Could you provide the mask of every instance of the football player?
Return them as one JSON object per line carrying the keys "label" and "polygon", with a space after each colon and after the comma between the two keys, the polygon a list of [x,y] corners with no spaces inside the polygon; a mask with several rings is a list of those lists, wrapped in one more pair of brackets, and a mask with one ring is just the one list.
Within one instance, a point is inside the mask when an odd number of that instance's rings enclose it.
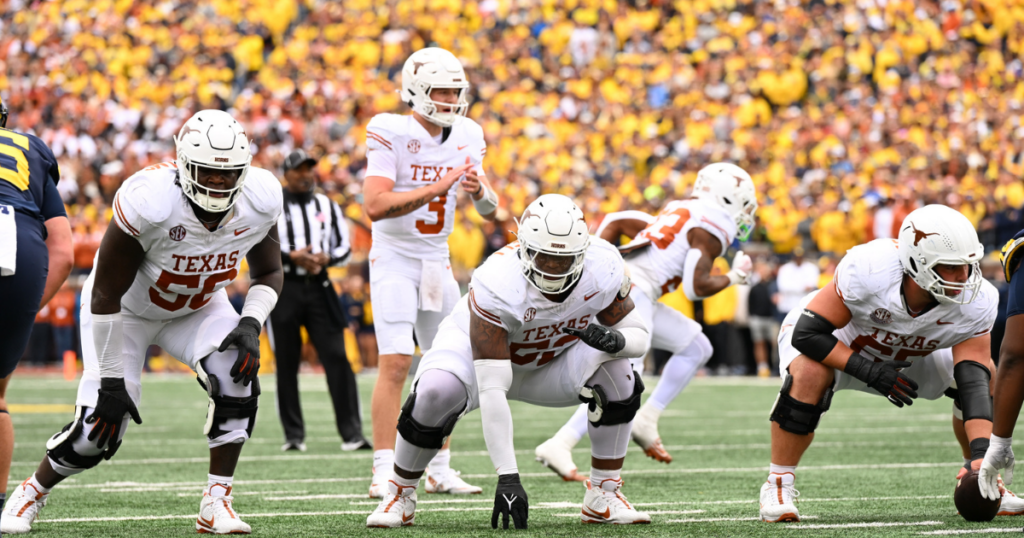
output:
{"label": "football player", "polygon": [[[0,519],[3,533],[26,533],[56,484],[113,457],[120,446],[130,420],[141,424],[138,406],[141,399],[141,374],[148,345],[157,345],[193,369],[208,395],[209,405],[205,427],[210,453],[209,475],[194,528],[202,534],[249,534],[251,529],[232,507],[232,478],[244,442],[251,436],[257,413],[260,332],[283,284],[276,223],[282,207],[282,187],[273,173],[251,166],[250,143],[241,125],[226,112],[203,109],[186,121],[176,138],[177,160],[150,166],[124,181],[113,199],[113,225],[107,229],[96,256],[96,263],[83,288],[80,323],[85,370],[79,386],[74,420],[46,443],[46,453],[36,471],[15,490]],[[243,257],[247,260],[252,281],[240,316],[232,307],[223,288],[234,280]]]}
{"label": "football player", "polygon": [[12,375],[28,343],[37,312],[56,294],[72,269],[73,253],[71,228],[57,186],[60,176],[57,161],[49,147],[36,136],[6,129],[8,110],[0,99],[0,153],[4,158],[0,160],[0,295],[5,303],[0,310],[0,507],[4,502],[14,446],[14,428],[6,403],[6,391]]}
{"label": "football player", "polygon": [[[822,414],[828,410],[835,390],[854,390],[881,395],[898,407],[911,404],[916,397],[934,400],[947,395],[953,398],[953,430],[962,450],[965,467],[979,468],[992,432],[991,375],[995,368],[990,357],[990,336],[998,302],[997,290],[981,277],[979,262],[985,253],[971,222],[957,211],[943,205],[929,205],[911,212],[901,224],[897,240],[881,239],[850,249],[836,270],[833,283],[806,296],[784,320],[779,337],[780,367],[786,373],[781,390],[770,415],[772,443],[770,473],[760,492],[760,518],[766,522],[799,521],[794,484],[797,464],[810,444]],[[1008,491],[1003,492],[1000,514],[1024,513],[1024,503]]]}
{"label": "football player", "polygon": [[[373,222],[370,275],[379,358],[379,372],[371,402],[374,452],[373,475],[369,491],[370,498],[384,497],[394,460],[395,426],[400,410],[402,392],[417,342],[424,353],[431,348],[441,320],[452,311],[461,293],[451,270],[447,239],[453,228],[458,183],[473,199],[477,211],[486,218],[494,218],[498,196],[488,187],[481,168],[486,146],[480,125],[466,117],[469,82],[458,58],[442,48],[426,48],[411,54],[401,71],[402,99],[412,110],[412,115],[378,114],[367,125],[368,164],[364,186],[365,209]],[[449,467],[450,453],[446,446],[428,466],[426,490],[431,493],[480,494],[482,490],[466,483]]]}
{"label": "football player", "polygon": [[[740,250],[734,258],[732,268],[726,275],[711,275],[713,260],[723,254],[735,239],[746,240],[753,228],[757,204],[754,184],[746,172],[732,163],[716,163],[703,168],[698,174],[691,199],[670,202],[656,218],[639,211],[629,211],[607,215],[597,234],[612,243],[624,235],[633,240],[621,248],[634,285],[632,297],[638,311],[651,333],[651,347],[672,352],[672,356],[664,368],[658,384],[633,421],[631,436],[652,459],[667,463],[673,460],[661,443],[658,427],[659,415],[693,378],[697,370],[709,360],[714,350],[699,324],[666,305],[658,302],[659,298],[681,286],[690,301],[707,298],[730,286],[746,281],[751,271],[751,259]],[[586,411],[582,406],[556,435],[536,448],[536,458],[568,481],[585,479],[577,473],[570,451],[586,432]],[[634,360],[634,369],[643,372],[643,356]]]}
{"label": "football player", "polygon": [[619,253],[606,240],[591,239],[581,210],[566,196],[551,194],[539,197],[527,207],[518,223],[518,241],[493,254],[473,275],[469,292],[442,324],[433,348],[423,356],[413,387],[399,418],[394,470],[386,496],[367,520],[367,527],[395,527],[411,525],[415,517],[416,488],[424,469],[463,415],[480,408],[485,441],[499,480],[490,524],[496,529],[500,514],[507,529],[510,516],[516,528],[527,528],[528,502],[516,465],[509,399],[550,407],[565,407],[587,402],[592,451],[592,468],[580,516],[585,523],[648,524],[651,517],[634,509],[622,494],[620,473],[629,441],[630,423],[639,408],[643,384],[628,360],[647,353],[648,332],[630,296],[630,281]]}
{"label": "football player", "polygon": [[1006,484],[1011,484],[1015,462],[1011,445],[1014,427],[1019,415],[1024,396],[1024,347],[1021,336],[1024,331],[1024,295],[1024,278],[1017,275],[1024,248],[1024,230],[1016,234],[1003,248],[1000,256],[1006,281],[1010,284],[1006,316],[1006,330],[1000,348],[1000,360],[995,383],[993,433],[979,473],[979,486],[983,495],[993,500],[1003,496],[1003,488],[999,482],[999,471],[1004,469],[1003,478]]}

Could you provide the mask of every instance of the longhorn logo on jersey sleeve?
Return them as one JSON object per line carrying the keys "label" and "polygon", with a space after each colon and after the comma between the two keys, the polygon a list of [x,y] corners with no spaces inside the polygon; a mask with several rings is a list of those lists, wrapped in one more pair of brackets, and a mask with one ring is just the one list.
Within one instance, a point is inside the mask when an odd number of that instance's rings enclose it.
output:
{"label": "longhorn logo on jersey sleeve", "polygon": [[935,235],[939,235],[939,233],[928,233],[918,230],[911,221],[910,226],[914,233],[915,237],[914,242],[914,247],[918,246],[918,242],[930,236]]}

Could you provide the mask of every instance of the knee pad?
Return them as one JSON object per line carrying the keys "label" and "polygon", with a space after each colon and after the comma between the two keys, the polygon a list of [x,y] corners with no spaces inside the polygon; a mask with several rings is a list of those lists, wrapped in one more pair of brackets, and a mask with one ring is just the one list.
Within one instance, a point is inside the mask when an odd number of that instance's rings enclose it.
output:
{"label": "knee pad", "polygon": [[633,371],[634,385],[633,392],[628,399],[619,401],[609,401],[602,386],[598,384],[591,386],[584,386],[580,393],[579,398],[583,403],[587,404],[588,414],[588,419],[596,428],[605,425],[615,425],[628,423],[632,421],[641,404],[641,395],[645,388],[640,375]]}
{"label": "knee pad", "polygon": [[231,432],[222,428],[224,422],[229,419],[247,419],[246,434],[250,438],[254,428],[258,407],[258,398],[261,392],[258,378],[253,379],[251,386],[251,395],[244,397],[227,396],[222,393],[220,380],[216,375],[208,373],[203,364],[207,359],[203,359],[196,364],[197,381],[207,393],[209,402],[206,422],[204,426],[204,432],[211,441]]}
{"label": "knee pad", "polygon": [[807,435],[814,432],[822,415],[829,409],[834,390],[830,387],[826,389],[819,404],[807,404],[794,399],[789,394],[793,381],[792,375],[787,375],[771,413],[770,420],[778,423],[782,430],[799,435]]}
{"label": "knee pad", "polygon": [[46,442],[47,456],[61,466],[78,471],[93,468],[105,459],[109,460],[116,452],[120,445],[120,440],[113,441],[106,451],[97,448],[98,453],[91,455],[77,453],[73,445],[83,432],[84,408],[76,405],[76,411],[74,420],[65,426],[61,431],[54,435]]}
{"label": "knee pad", "polygon": [[415,406],[416,392],[412,391],[409,395],[402,408],[398,421],[397,429],[404,439],[417,447],[429,449],[441,449],[465,409],[448,417],[440,426],[430,427],[416,421],[413,417],[413,410]]}

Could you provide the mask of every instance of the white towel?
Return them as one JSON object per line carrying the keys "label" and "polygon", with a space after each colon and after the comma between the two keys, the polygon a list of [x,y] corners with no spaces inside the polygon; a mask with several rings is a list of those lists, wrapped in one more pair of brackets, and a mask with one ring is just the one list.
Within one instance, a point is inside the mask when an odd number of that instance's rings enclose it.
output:
{"label": "white towel", "polygon": [[0,276],[10,276],[15,274],[17,254],[17,233],[14,208],[9,205],[0,205]]}
{"label": "white towel", "polygon": [[444,283],[447,279],[447,262],[444,260],[424,260],[422,263],[419,300],[420,304],[420,309],[424,311],[441,312],[443,307]]}

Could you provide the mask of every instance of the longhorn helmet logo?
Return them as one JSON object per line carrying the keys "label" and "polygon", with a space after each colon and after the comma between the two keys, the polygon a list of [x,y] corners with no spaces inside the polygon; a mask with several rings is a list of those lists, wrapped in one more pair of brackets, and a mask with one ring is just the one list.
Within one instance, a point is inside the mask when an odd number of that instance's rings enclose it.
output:
{"label": "longhorn helmet logo", "polygon": [[414,60],[413,64],[414,68],[414,74],[417,74],[420,67],[425,65],[430,62],[415,62]]}
{"label": "longhorn helmet logo", "polygon": [[913,245],[916,247],[920,241],[930,236],[935,235],[939,235],[939,232],[932,233],[928,233],[918,230],[911,221],[910,226],[914,233],[915,238]]}

